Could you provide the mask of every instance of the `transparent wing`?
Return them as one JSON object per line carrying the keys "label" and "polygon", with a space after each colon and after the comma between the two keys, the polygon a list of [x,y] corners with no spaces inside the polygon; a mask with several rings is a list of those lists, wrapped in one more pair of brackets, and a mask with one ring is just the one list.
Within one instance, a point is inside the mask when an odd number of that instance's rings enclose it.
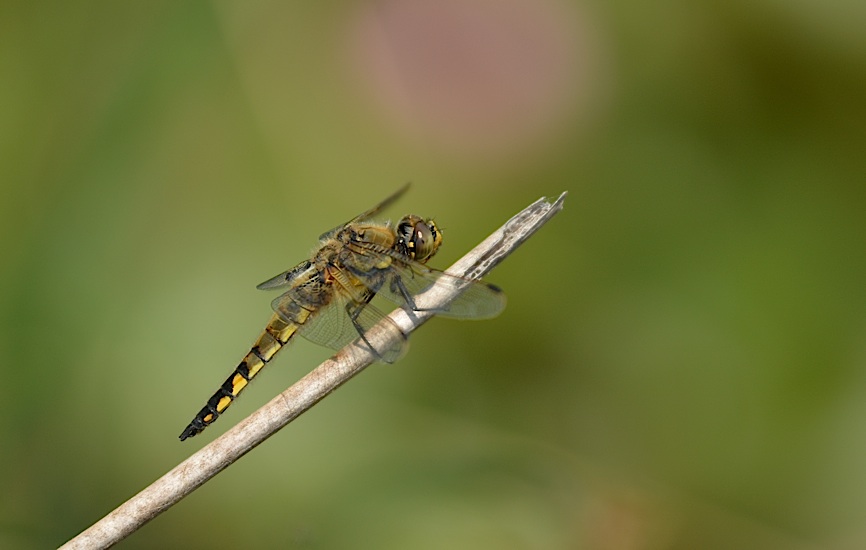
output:
{"label": "transparent wing", "polygon": [[360,214],[348,222],[350,223],[369,219],[371,218],[400,198],[410,187],[410,183],[408,182],[391,195],[372,208]]}
{"label": "transparent wing", "polygon": [[[461,289],[461,293],[445,310],[436,310],[436,314],[445,317],[461,319],[485,319],[497,316],[506,306],[506,296],[498,287],[481,281],[473,280],[449,274],[426,266],[418,262],[399,257],[396,253],[392,253],[390,265],[383,270],[377,270],[376,273],[361,274],[357,275],[372,291],[400,305],[404,305],[413,310],[420,310],[415,303],[414,297],[430,288],[436,283],[455,289]],[[383,254],[368,249],[363,254]]]}
{"label": "transparent wing", "polygon": [[[354,222],[370,219],[382,210],[390,205],[401,197],[410,188],[410,183],[406,183],[394,193],[373,207],[359,214],[347,222],[336,227],[320,235],[319,239],[324,240],[331,236],[344,227]],[[293,268],[271,278],[257,285],[256,289],[263,290],[270,290],[282,288],[292,285],[297,278],[312,268],[310,261],[305,261]]]}
{"label": "transparent wing", "polygon": [[344,227],[354,222],[366,220],[371,218],[400,198],[410,187],[410,183],[407,182],[398,190],[375,206],[359,214],[347,222],[336,227],[320,235],[320,240],[325,239],[332,235]]}
{"label": "transparent wing", "polygon": [[[393,363],[403,356],[408,348],[408,342],[396,324],[380,311],[368,302],[374,296],[368,291],[359,299],[353,299],[342,289],[336,288],[329,304],[314,312],[309,320],[300,326],[298,333],[309,341],[338,351],[358,338],[360,345],[370,350],[383,362]],[[364,333],[383,320],[398,336],[389,348],[375,348],[366,338]],[[290,318],[299,307],[304,308],[304,304],[298,304],[298,298],[294,291],[290,290],[273,301],[271,306],[277,313]]]}
{"label": "transparent wing", "polygon": [[275,276],[268,280],[257,285],[256,289],[263,290],[272,290],[294,285],[294,284],[302,275],[310,278],[316,275],[315,270],[310,261],[306,260],[293,268],[280,274]]}

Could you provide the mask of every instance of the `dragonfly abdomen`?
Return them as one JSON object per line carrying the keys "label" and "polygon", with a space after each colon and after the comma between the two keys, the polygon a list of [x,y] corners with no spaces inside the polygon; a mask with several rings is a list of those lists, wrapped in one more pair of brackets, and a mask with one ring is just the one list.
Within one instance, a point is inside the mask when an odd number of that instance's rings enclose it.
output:
{"label": "dragonfly abdomen", "polygon": [[289,322],[279,315],[274,314],[265,329],[252,347],[233,372],[213,395],[179,437],[181,441],[198,434],[217,419],[231,404],[240,393],[258,373],[291,339],[300,327],[302,322]]}

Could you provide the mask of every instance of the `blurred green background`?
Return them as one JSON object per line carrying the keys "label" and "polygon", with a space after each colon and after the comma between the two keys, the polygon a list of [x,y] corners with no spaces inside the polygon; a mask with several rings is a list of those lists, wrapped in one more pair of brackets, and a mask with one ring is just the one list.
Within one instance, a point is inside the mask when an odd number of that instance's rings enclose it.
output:
{"label": "blurred green background", "polygon": [[722,548],[866,548],[866,47],[866,5],[861,2],[659,2],[568,3],[552,0],[262,2],[3,2],[0,12],[0,359],[5,380],[0,421],[0,548],[54,547],[84,529],[328,357],[330,352],[303,341],[281,354],[220,422],[183,445],[176,437],[248,349],[270,315],[269,300],[254,285],[306,258],[319,234],[370,206],[410,179],[414,188],[388,215],[435,215],[447,239],[433,265],[444,268],[530,201],[569,190],[565,210],[488,277],[509,294],[504,315],[483,324],[435,320],[413,335],[412,351],[398,365],[372,367],[225,472],[123,542],[121,548],[580,548],[608,550]]}

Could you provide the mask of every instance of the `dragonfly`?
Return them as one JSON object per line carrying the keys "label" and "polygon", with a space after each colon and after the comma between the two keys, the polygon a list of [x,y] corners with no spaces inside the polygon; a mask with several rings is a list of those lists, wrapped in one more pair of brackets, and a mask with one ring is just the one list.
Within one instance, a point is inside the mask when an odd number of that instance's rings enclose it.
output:
{"label": "dragonfly", "polygon": [[[425,266],[426,262],[435,255],[442,243],[442,233],[432,218],[425,218],[412,214],[405,216],[396,223],[372,221],[373,217],[404,194],[408,188],[407,184],[380,203],[320,236],[319,244],[310,257],[292,268],[258,285],[259,290],[283,290],[271,304],[274,313],[255,343],[231,374],[179,436],[182,441],[199,434],[223,414],[256,375],[297,335],[329,348],[339,350],[353,342],[373,354],[377,361],[393,363],[406,353],[409,342],[395,323],[370,302],[377,296],[381,296],[410,311],[423,312],[414,298],[436,284],[460,289],[460,295],[445,308],[432,310],[438,316],[462,319],[487,319],[497,316],[505,307],[505,294],[495,285],[450,274]],[[364,336],[368,329],[382,322],[395,336],[388,347],[377,348]]]}

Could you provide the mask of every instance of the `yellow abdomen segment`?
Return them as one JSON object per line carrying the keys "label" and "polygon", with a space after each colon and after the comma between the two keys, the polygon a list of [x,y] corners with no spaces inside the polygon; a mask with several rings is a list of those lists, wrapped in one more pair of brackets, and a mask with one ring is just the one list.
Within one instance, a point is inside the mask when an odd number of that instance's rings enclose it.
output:
{"label": "yellow abdomen segment", "polygon": [[230,405],[239,394],[283,346],[287,344],[300,327],[302,323],[285,321],[280,315],[274,314],[265,329],[247,354],[233,372],[208,401],[179,437],[181,441],[198,434],[217,419]]}

